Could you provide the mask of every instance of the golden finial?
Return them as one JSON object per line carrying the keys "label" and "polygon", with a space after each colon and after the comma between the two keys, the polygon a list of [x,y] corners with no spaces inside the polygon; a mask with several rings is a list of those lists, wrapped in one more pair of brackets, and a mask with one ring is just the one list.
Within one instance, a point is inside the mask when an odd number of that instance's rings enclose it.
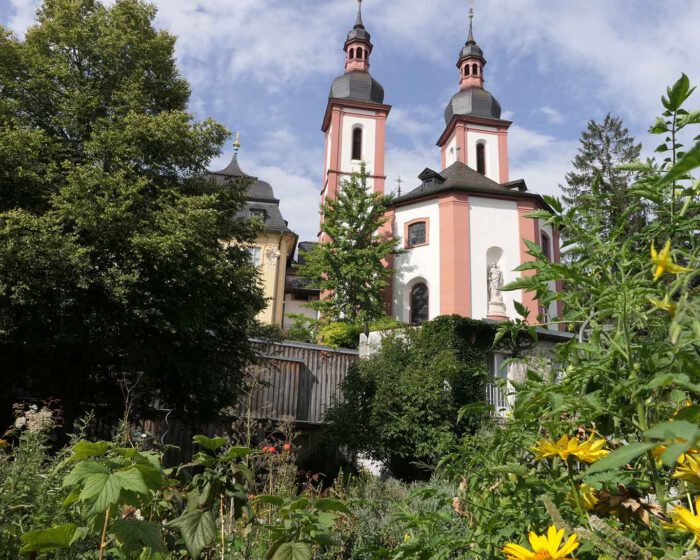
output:
{"label": "golden finial", "polygon": [[233,144],[234,149],[234,153],[237,154],[239,150],[241,145],[240,140],[240,132],[237,132]]}

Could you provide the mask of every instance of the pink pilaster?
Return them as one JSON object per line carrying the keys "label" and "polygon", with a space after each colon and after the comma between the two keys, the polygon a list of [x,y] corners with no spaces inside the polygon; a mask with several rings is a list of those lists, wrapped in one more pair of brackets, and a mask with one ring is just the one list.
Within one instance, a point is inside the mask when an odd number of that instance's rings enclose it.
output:
{"label": "pink pilaster", "polygon": [[440,228],[440,314],[458,314],[465,317],[471,317],[471,287],[469,239],[470,232],[469,221],[469,202],[467,193],[448,193],[439,199]]}
{"label": "pink pilaster", "polygon": [[385,193],[385,153],[386,131],[386,122],[387,114],[384,113],[376,119],[375,159],[375,167],[373,171],[374,179],[374,191],[382,195]]}
{"label": "pink pilaster", "polygon": [[[523,264],[534,260],[535,258],[528,254],[528,249],[525,240],[538,244],[537,224],[537,220],[525,216],[536,209],[535,202],[528,200],[518,200],[517,204],[519,223],[520,247],[520,263]],[[534,323],[539,313],[539,305],[532,292],[525,292],[524,289],[521,293],[522,297],[521,302],[530,312],[529,321]],[[521,272],[521,276],[531,276],[535,274],[534,269]]]}
{"label": "pink pilaster", "polygon": [[509,169],[508,146],[507,128],[498,128],[499,164],[499,169],[500,183],[505,183],[509,181]]}

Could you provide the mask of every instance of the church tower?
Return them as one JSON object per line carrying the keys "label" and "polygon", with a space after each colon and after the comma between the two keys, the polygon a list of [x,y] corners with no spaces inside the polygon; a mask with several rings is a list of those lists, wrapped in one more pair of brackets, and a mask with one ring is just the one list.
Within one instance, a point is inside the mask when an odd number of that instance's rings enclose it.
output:
{"label": "church tower", "polygon": [[468,39],[459,54],[457,63],[460,79],[460,91],[452,97],[445,110],[445,120],[446,126],[437,144],[441,149],[443,170],[458,161],[466,165],[498,183],[507,183],[509,179],[507,131],[512,123],[501,119],[501,108],[499,103],[484,87],[484,68],[486,64],[482,49],[476,43],[473,33],[473,10],[470,10]]}
{"label": "church tower", "polygon": [[335,198],[343,179],[360,169],[361,163],[365,164],[369,176],[368,188],[384,195],[385,183],[385,149],[386,121],[391,107],[384,104],[384,89],[369,73],[371,56],[373,49],[369,34],[363,23],[361,9],[362,0],[358,0],[358,11],[355,26],[350,30],[344,45],[345,57],[345,73],[333,81],[321,130],[325,133],[325,158],[321,204],[329,197]]}

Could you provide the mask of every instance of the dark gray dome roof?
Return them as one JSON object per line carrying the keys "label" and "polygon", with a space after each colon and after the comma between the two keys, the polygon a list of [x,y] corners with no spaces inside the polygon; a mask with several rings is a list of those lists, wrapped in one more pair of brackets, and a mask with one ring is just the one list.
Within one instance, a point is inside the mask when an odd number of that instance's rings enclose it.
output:
{"label": "dark gray dome roof", "polygon": [[459,59],[460,60],[467,57],[473,56],[481,57],[483,60],[483,52],[481,48],[477,44],[468,42],[462,49],[460,52]]}
{"label": "dark gray dome roof", "polygon": [[461,91],[454,95],[446,107],[444,115],[446,123],[449,123],[454,115],[467,115],[477,117],[495,119],[500,119],[501,113],[501,107],[497,100],[485,89],[478,87],[470,87]]}
{"label": "dark gray dome roof", "polygon": [[355,101],[370,102],[382,104],[384,100],[384,88],[367,72],[356,71],[347,73],[337,78],[333,81],[329,95],[330,98],[347,99]]}
{"label": "dark gray dome roof", "polygon": [[359,27],[357,26],[349,32],[347,37],[346,42],[361,40],[370,43],[370,37],[371,39],[370,33],[363,27],[365,26]]}

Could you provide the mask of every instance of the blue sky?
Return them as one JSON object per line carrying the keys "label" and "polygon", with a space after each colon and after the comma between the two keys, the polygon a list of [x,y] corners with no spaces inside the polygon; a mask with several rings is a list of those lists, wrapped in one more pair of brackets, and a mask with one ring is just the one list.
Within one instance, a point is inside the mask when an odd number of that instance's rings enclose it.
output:
{"label": "blue sky", "polygon": [[[444,126],[442,112],[451,95],[458,90],[457,55],[466,38],[468,7],[475,5],[474,33],[487,59],[485,87],[501,102],[505,117],[514,122],[509,135],[511,178],[524,178],[532,191],[556,195],[578,145],[578,138],[588,119],[601,119],[608,111],[620,117],[648,150],[659,142],[645,132],[659,111],[659,96],[684,70],[694,83],[700,80],[700,3],[696,0],[651,1],[637,0],[475,0],[364,0],[364,22],[373,39],[372,74],[385,87],[385,101],[393,106],[387,129],[387,185],[393,189],[400,174],[407,189],[417,185],[416,175],[425,167],[439,168],[439,149],[434,145]],[[343,70],[343,42],[355,19],[355,0],[155,0],[159,10],[157,25],[178,36],[177,58],[192,87],[191,110],[199,119],[211,116],[242,135],[241,166],[248,173],[271,182],[290,227],[304,239],[315,239],[318,223],[318,201],[323,163],[323,137],[320,128],[330,84]],[[32,22],[38,0],[0,0],[0,22],[21,35]],[[231,144],[210,166],[221,169],[231,157]]]}

